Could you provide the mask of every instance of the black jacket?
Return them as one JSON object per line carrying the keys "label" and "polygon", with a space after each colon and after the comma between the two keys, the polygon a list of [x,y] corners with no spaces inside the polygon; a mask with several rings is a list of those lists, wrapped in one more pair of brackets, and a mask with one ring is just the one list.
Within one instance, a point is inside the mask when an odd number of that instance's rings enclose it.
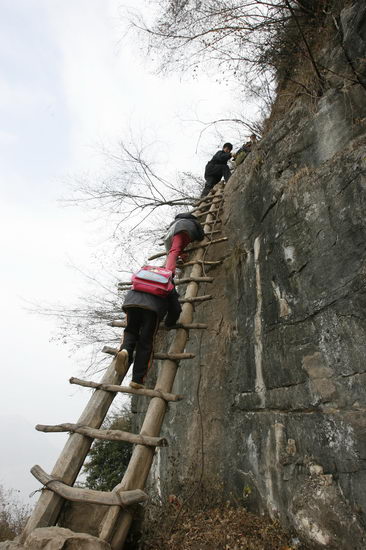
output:
{"label": "black jacket", "polygon": [[212,158],[207,164],[205,170],[205,177],[208,176],[215,174],[217,170],[217,165],[225,165],[232,155],[229,153],[222,150],[219,150]]}
{"label": "black jacket", "polygon": [[122,308],[125,311],[132,307],[136,307],[153,311],[157,314],[159,321],[161,321],[166,315],[165,324],[167,326],[173,326],[177,321],[181,312],[181,307],[178,300],[179,296],[175,289],[166,297],[160,297],[149,293],[131,290],[126,295]]}

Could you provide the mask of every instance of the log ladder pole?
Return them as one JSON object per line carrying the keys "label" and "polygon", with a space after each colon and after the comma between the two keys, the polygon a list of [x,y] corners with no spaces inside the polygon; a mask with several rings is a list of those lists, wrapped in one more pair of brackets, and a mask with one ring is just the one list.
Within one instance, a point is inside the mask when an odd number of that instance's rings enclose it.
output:
{"label": "log ladder pole", "polygon": [[[115,372],[115,359],[107,369],[100,383],[92,382],[71,378],[70,383],[95,389],[87,405],[76,424],[62,424],[55,426],[36,425],[37,430],[47,432],[69,431],[71,434],[50,475],[46,474],[39,466],[34,466],[30,471],[45,486],[21,536],[22,543],[35,528],[56,525],[64,499],[86,502],[92,502],[110,505],[102,523],[99,537],[109,542],[114,550],[122,549],[132,520],[132,515],[126,508],[130,505],[145,501],[148,497],[143,491],[151,466],[156,446],[163,446],[167,444],[164,438],[159,437],[160,430],[169,401],[179,401],[184,396],[173,395],[171,391],[178,366],[177,362],[181,359],[194,357],[193,354],[184,353],[189,329],[205,329],[208,325],[192,323],[193,318],[194,304],[211,298],[211,296],[197,296],[199,282],[212,282],[203,277],[205,263],[215,265],[221,262],[204,262],[205,248],[210,245],[227,239],[217,239],[212,241],[206,240],[200,245],[186,249],[194,251],[194,255],[187,265],[193,265],[190,277],[180,283],[188,282],[179,323],[173,328],[177,331],[167,354],[156,353],[155,357],[164,359],[162,367],[154,390],[134,390],[120,385],[129,369],[120,375]],[[136,444],[131,459],[121,483],[116,486],[112,492],[105,492],[74,488],[73,485],[84,463],[94,438],[129,441]],[[116,430],[99,430],[115,396],[120,392],[124,392],[148,396],[151,400],[139,435],[135,435]],[[214,193],[197,204],[209,209],[204,212],[206,219],[204,230],[208,234],[220,211],[216,204],[224,199],[221,183]],[[115,355],[116,350],[109,348],[107,352]],[[124,326],[122,321],[113,326]],[[160,253],[149,259],[165,255]]]}
{"label": "log ladder pole", "polygon": [[[120,485],[123,490],[127,491],[132,489],[143,489],[152,465],[155,449],[144,445],[136,445],[127,468]],[[111,506],[105,516],[100,531],[99,538],[110,543],[113,550],[120,550],[123,546],[133,519],[132,513],[127,509],[122,510],[118,507]],[[167,407],[167,402],[160,398],[152,398],[146,413],[140,434],[158,438]],[[163,362],[154,390],[171,393],[178,366],[176,361],[168,359]],[[184,325],[193,323],[194,303],[190,300],[197,297],[199,283],[194,280],[188,283],[184,299],[180,321]],[[205,248],[209,243],[206,238],[200,246],[192,246],[194,253],[192,260],[195,262],[189,278],[201,278],[204,274],[204,264]],[[175,354],[184,352],[188,337],[188,330],[179,327],[169,349],[169,354]],[[206,221],[204,225],[204,231],[208,233],[216,218],[215,214],[219,211],[213,203],[207,213]],[[222,195],[222,185],[216,187],[212,200],[218,194]],[[152,255],[148,260],[154,259],[165,254]]]}

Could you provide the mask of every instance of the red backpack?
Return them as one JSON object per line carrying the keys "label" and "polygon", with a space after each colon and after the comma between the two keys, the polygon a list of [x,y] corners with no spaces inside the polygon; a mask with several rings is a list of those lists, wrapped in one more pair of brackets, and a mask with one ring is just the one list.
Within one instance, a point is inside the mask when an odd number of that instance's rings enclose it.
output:
{"label": "red backpack", "polygon": [[133,274],[131,279],[132,283],[132,290],[144,292],[163,297],[165,297],[174,289],[174,285],[172,281],[173,272],[163,267],[149,266],[148,265],[140,268],[140,270]]}

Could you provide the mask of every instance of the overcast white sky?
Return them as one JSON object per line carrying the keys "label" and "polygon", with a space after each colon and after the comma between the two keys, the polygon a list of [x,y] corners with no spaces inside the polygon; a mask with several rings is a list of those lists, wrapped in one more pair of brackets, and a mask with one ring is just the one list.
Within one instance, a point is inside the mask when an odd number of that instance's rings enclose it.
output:
{"label": "overcast white sky", "polygon": [[[205,133],[195,152],[201,127],[188,121],[196,112],[205,121],[228,115],[233,103],[230,87],[204,76],[196,81],[173,74],[164,78],[154,75],[149,60],[141,57],[142,50],[136,37],[123,39],[124,25],[120,15],[127,2],[115,0],[0,0],[0,179],[1,193],[0,216],[1,273],[0,296],[2,311],[0,329],[2,346],[0,432],[1,441],[0,466],[0,481],[5,487],[18,489],[25,501],[29,492],[40,487],[28,471],[36,462],[49,472],[65,440],[65,435],[37,433],[33,425],[76,421],[89,397],[88,390],[69,385],[68,377],[80,374],[80,366],[67,347],[49,341],[55,330],[54,320],[30,315],[24,309],[26,301],[72,304],[85,290],[85,282],[81,275],[66,266],[71,262],[87,270],[99,238],[82,210],[61,207],[57,199],[66,195],[64,177],[82,172],[98,170],[101,164],[95,148],[97,143],[113,144],[130,134],[159,141],[168,171],[183,170],[203,171],[204,165],[220,144],[214,131]],[[130,3],[144,10],[144,0]]]}

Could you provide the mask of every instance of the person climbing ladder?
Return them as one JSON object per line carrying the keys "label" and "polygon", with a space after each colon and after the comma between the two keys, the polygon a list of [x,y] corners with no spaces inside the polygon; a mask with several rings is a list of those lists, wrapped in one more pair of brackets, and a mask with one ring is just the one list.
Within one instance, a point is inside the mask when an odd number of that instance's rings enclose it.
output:
{"label": "person climbing ladder", "polygon": [[128,366],[133,365],[132,381],[130,383],[131,387],[137,389],[144,387],[144,379],[150,366],[153,352],[154,339],[160,322],[165,318],[165,325],[169,327],[174,325],[178,319],[181,312],[181,307],[178,300],[179,296],[174,286],[173,289],[165,296],[159,296],[151,293],[134,290],[130,290],[126,296],[123,305],[123,309],[126,313],[127,319],[127,325],[124,332],[123,342],[116,358],[115,370],[118,374],[122,374],[126,372]]}
{"label": "person climbing ladder", "polygon": [[228,142],[223,145],[222,150],[217,151],[210,161],[206,165],[204,176],[206,183],[201,195],[201,197],[206,196],[215,185],[220,182],[223,177],[226,183],[229,179],[231,174],[229,167],[227,163],[233,156],[231,152],[234,146]]}
{"label": "person climbing ladder", "polygon": [[182,213],[175,216],[175,220],[170,226],[164,240],[165,247],[167,252],[166,269],[170,270],[175,273],[177,258],[182,255],[182,253],[186,246],[193,241],[203,241],[205,234],[201,225],[193,214],[187,213]]}

